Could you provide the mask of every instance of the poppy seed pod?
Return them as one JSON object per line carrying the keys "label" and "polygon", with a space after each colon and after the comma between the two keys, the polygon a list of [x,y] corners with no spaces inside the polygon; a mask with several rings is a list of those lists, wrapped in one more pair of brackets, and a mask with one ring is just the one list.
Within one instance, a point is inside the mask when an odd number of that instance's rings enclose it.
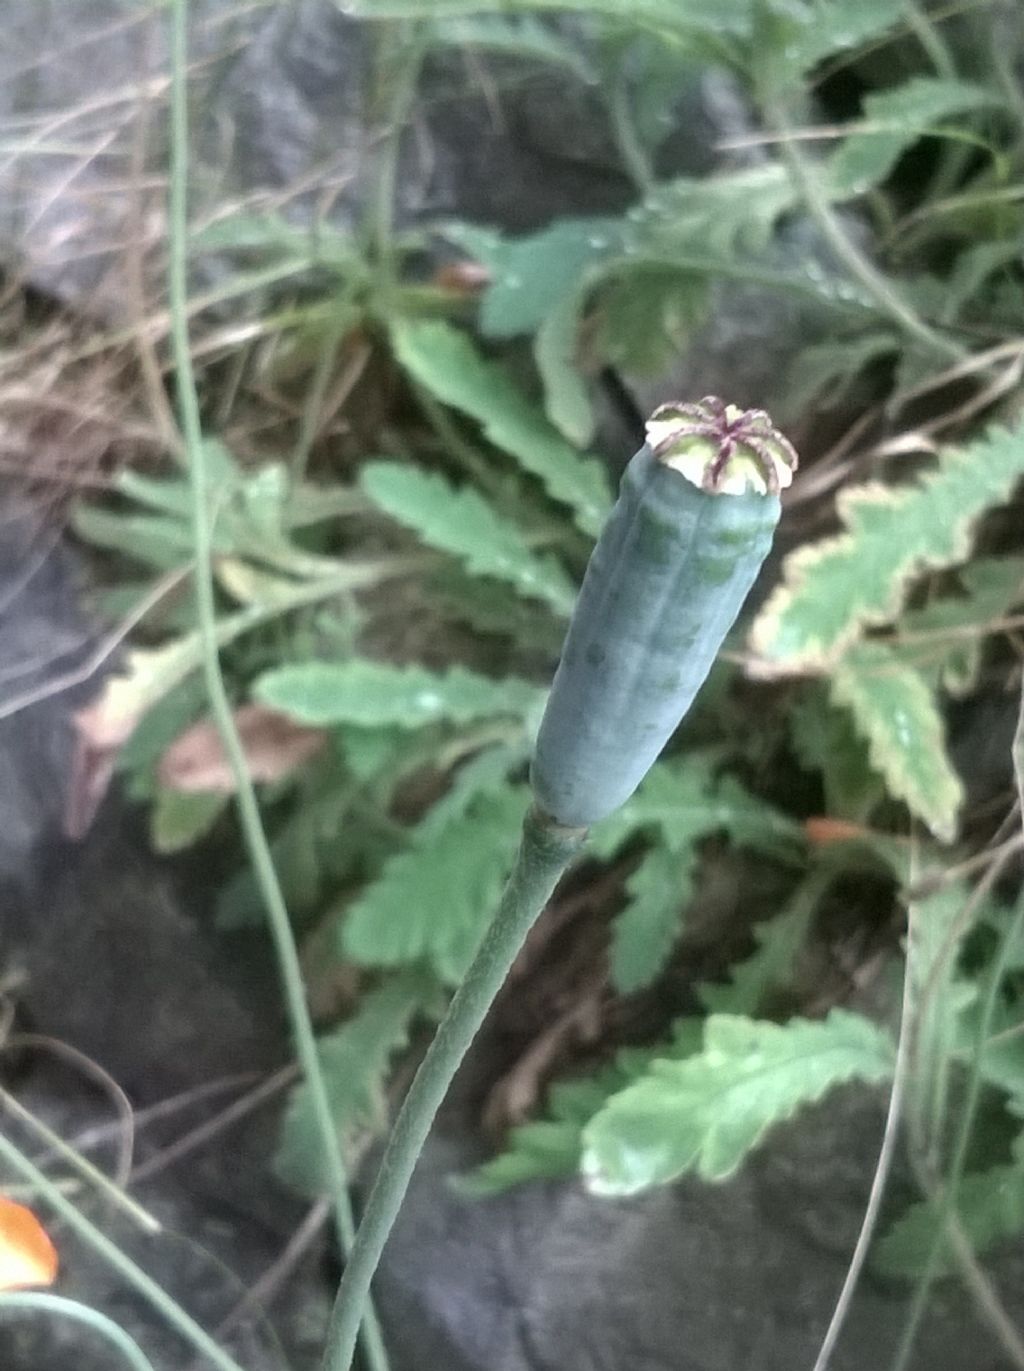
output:
{"label": "poppy seed pod", "polygon": [[690,706],[744,602],[768,552],[780,514],[779,492],[791,482],[797,454],[762,411],[742,411],[710,396],[697,404],[661,406],[647,423],[647,443],[631,460],[622,479],[618,498],[590,558],[541,725],[531,772],[531,782],[539,807],[561,825],[585,828],[612,813],[634,792]]}

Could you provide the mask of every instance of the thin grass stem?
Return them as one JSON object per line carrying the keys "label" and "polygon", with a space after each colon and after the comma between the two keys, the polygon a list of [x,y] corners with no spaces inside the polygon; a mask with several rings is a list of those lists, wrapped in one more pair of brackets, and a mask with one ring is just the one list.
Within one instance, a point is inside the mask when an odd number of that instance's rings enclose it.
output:
{"label": "thin grass stem", "polygon": [[64,1195],[59,1186],[31,1162],[12,1141],[0,1134],[0,1159],[22,1180],[32,1186],[35,1192],[97,1256],[113,1269],[148,1303],[199,1353],[219,1371],[244,1371],[237,1362],[151,1277],[85,1216],[74,1202]]}
{"label": "thin grass stem", "polygon": [[[189,468],[197,617],[202,639],[204,675],[212,712],[236,785],[237,805],[243,838],[268,917],[298,1059],[308,1087],[325,1160],[340,1243],[346,1253],[354,1240],[355,1226],[339,1135],[334,1123],[306,998],[300,963],[283,894],[276,873],[244,751],[235,724],[220,665],[217,618],[213,582],[212,540],[207,497],[208,477],[198,396],[192,366],[188,321],[187,252],[188,103],[187,80],[188,46],[188,0],[171,0],[171,146],[169,188],[169,305],[178,401]],[[387,1371],[387,1358],[377,1322],[371,1311],[365,1325],[364,1347],[371,1371]]]}

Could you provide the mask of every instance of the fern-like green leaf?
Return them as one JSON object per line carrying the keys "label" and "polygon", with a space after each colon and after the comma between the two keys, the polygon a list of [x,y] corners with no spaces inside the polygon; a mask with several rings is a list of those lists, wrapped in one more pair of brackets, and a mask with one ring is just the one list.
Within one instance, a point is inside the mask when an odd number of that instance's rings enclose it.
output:
{"label": "fern-like green leaf", "polygon": [[663,845],[653,848],[626,883],[630,902],[614,921],[610,954],[611,983],[620,994],[632,993],[653,981],[667,962],[679,930],[682,913],[692,897],[692,876],[693,858],[688,855],[681,857]]}
{"label": "fern-like green leaf", "polygon": [[375,728],[386,725],[415,728],[442,720],[463,723],[493,715],[534,716],[545,694],[522,679],[492,680],[456,666],[441,674],[417,667],[398,667],[362,659],[354,659],[344,662],[315,662],[285,666],[266,672],[254,682],[253,696],[299,722],[321,726],[349,724]]}
{"label": "fern-like green leaf", "polygon": [[693,1171],[705,1180],[726,1180],[773,1124],[791,1117],[800,1106],[818,1100],[835,1085],[855,1079],[878,1083],[892,1074],[894,1055],[891,1037],[864,1017],[835,1009],[823,1023],[795,1019],[783,1025],[724,1015],[707,1019],[703,1051],[683,1061],[654,1060],[644,1077],[614,1096],[584,1129],[583,1173],[592,1192],[612,1196],[630,1195]]}
{"label": "fern-like green leaf", "polygon": [[968,555],[973,525],[984,511],[1008,499],[1024,471],[1024,431],[993,427],[966,448],[947,451],[937,467],[915,483],[893,488],[874,483],[848,490],[839,499],[839,510],[847,530],[841,535],[801,549],[787,559],[784,584],[771,596],[755,622],[752,640],[766,670],[783,671],[826,666],[865,625],[886,622],[897,612],[907,583],[922,570],[957,564]]}
{"label": "fern-like green leaf", "polygon": [[646,1072],[654,1058],[683,1059],[700,1049],[704,1023],[698,1019],[683,1019],[674,1024],[670,1040],[647,1048],[621,1049],[610,1064],[585,1077],[555,1083],[549,1091],[543,1118],[512,1129],[504,1151],[460,1181],[459,1188],[472,1195],[490,1195],[527,1181],[577,1175],[580,1169],[583,1129],[611,1097]]}
{"label": "fern-like green leaf", "polygon": [[543,600],[564,616],[569,614],[576,594],[571,583],[554,558],[538,558],[514,524],[498,515],[482,495],[471,487],[456,488],[440,475],[423,471],[405,464],[372,461],[361,468],[360,483],[375,504],[403,525],[416,531],[425,543],[459,557],[473,574],[493,577],[513,585],[520,594]]}
{"label": "fern-like green leaf", "polygon": [[579,284],[591,269],[622,250],[627,231],[624,220],[606,217],[566,217],[533,234],[511,237],[473,225],[453,224],[444,231],[447,238],[487,268],[490,279],[482,298],[479,322],[485,337],[506,338],[536,331],[548,316],[554,304],[577,291]]}
{"label": "fern-like green leaf", "polygon": [[182,851],[207,833],[230,802],[230,794],[222,792],[184,792],[171,790],[161,787],[157,791],[150,817],[150,833],[154,851],[167,855]]}
{"label": "fern-like green leaf", "polygon": [[340,950],[349,958],[365,966],[393,966],[426,961],[446,984],[458,984],[495,907],[516,851],[527,798],[524,789],[505,787],[495,792],[482,792],[442,823],[436,815],[428,815],[408,850],[388,859],[380,877],[344,912],[340,924]]}
{"label": "fern-like green leaf", "polygon": [[576,365],[580,319],[586,296],[585,290],[581,289],[566,294],[549,312],[537,330],[534,341],[534,354],[544,390],[546,414],[553,425],[569,440],[580,447],[589,443],[594,436],[594,418],[587,385]]}
{"label": "fern-like green leaf", "polygon": [[955,324],[967,306],[981,291],[990,277],[1002,270],[1004,280],[1009,280],[1012,269],[1024,257],[1024,235],[1018,232],[1016,236],[1000,239],[984,238],[965,247],[958,257],[948,277],[942,282],[943,298],[938,314],[939,322],[947,326]]}
{"label": "fern-like green leaf", "polygon": [[614,366],[628,375],[656,375],[663,371],[682,350],[693,331],[706,317],[710,298],[711,274],[651,262],[634,264],[628,261],[603,281],[596,310],[599,322],[599,352]]}
{"label": "fern-like green leaf", "polygon": [[656,764],[634,796],[614,814],[593,828],[590,852],[607,859],[638,832],[658,840],[626,886],[631,901],[615,920],[612,933],[611,970],[613,983],[621,993],[631,993],[656,978],[666,963],[678,933],[680,918],[692,895],[699,840],[720,831],[736,842],[790,861],[803,850],[800,829],[771,806],[751,795],[733,777],[715,777],[707,758],[692,753],[683,760]]}
{"label": "fern-like green leaf", "polygon": [[821,772],[825,798],[825,813],[832,817],[863,823],[884,794],[884,787],[878,774],[870,765],[866,741],[857,731],[849,711],[831,704],[824,683],[810,682],[789,712],[788,719],[794,748],[803,767]]}
{"label": "fern-like green leaf", "polygon": [[628,243],[634,253],[654,255],[669,263],[675,257],[725,261],[744,253],[756,256],[764,253],[771,242],[777,221],[795,204],[796,192],[783,166],[773,160],[703,178],[680,177],[656,187],[631,215]]}
{"label": "fern-like green leaf", "polygon": [[904,665],[890,648],[878,642],[864,642],[850,649],[837,663],[829,684],[834,701],[851,709],[857,729],[868,741],[869,757],[893,796],[904,801],[913,814],[923,820],[938,837],[949,842],[955,834],[957,814],[963,798],[963,787],[949,760],[946,750],[943,723],[934,696],[919,674]]}
{"label": "fern-like green leaf", "polygon": [[[383,985],[365,996],[354,1018],[321,1039],[317,1048],[335,1127],[343,1138],[350,1138],[354,1129],[376,1125],[380,1129],[385,1121],[384,1086],[392,1054],[406,1044],[410,1021],[420,1011],[436,989],[428,976],[408,971],[388,979]],[[283,1121],[274,1167],[281,1178],[300,1191],[314,1196],[331,1190],[309,1087],[304,1082],[293,1089]]]}
{"label": "fern-like green leaf", "polygon": [[832,406],[842,401],[860,373],[870,364],[882,357],[897,353],[902,342],[891,330],[877,329],[864,332],[851,339],[831,338],[804,348],[796,356],[790,366],[783,386],[784,414],[796,419],[809,413],[824,395]]}
{"label": "fern-like green leaf", "polygon": [[754,36],[759,48],[771,41],[775,51],[771,53],[758,52],[759,59],[772,61],[779,75],[795,81],[827,56],[860,46],[905,21],[906,0],[859,0],[854,6],[844,0],[771,0],[769,4],[750,7],[760,18],[770,15],[773,22],[760,24]]}
{"label": "fern-like green leaf", "polygon": [[680,759],[656,764],[634,795],[617,812],[593,828],[589,850],[598,856],[609,858],[635,833],[655,831],[669,850],[678,856],[687,853],[699,838],[722,830],[737,842],[776,856],[792,857],[803,847],[799,827],[770,805],[747,792],[733,777],[715,777],[710,761],[699,753],[690,753]]}
{"label": "fern-like green leaf", "polygon": [[942,687],[955,694],[965,694],[974,687],[980,662],[981,649],[989,625],[996,623],[1024,600],[1024,557],[975,558],[958,573],[963,594],[946,596],[900,617],[892,647],[900,659],[920,673],[930,685]]}
{"label": "fern-like green leaf", "polygon": [[886,179],[901,156],[923,135],[943,132],[942,121],[956,115],[999,104],[999,98],[995,92],[979,84],[959,80],[919,76],[894,89],[869,94],[864,101],[864,116],[869,128],[848,135],[828,164],[829,189],[836,198],[843,199],[864,193]]}
{"label": "fern-like green leaf", "polygon": [[697,988],[697,995],[706,1012],[753,1016],[764,1007],[767,998],[790,982],[797,957],[804,944],[828,878],[820,870],[806,877],[781,913],[754,926],[757,949],[751,956],[730,968],[728,984],[705,983]]}
{"label": "fern-like green leaf", "polygon": [[515,458],[524,469],[539,479],[553,499],[568,505],[581,529],[596,536],[612,503],[607,480],[598,462],[580,455],[528,400],[499,367],[482,359],[467,336],[442,321],[405,322],[392,324],[392,335],[397,356],[412,376],[440,400],[474,417],[482,426],[489,441]]}
{"label": "fern-like green leaf", "polygon": [[[959,1224],[975,1253],[979,1255],[1001,1238],[1015,1237],[1024,1231],[1024,1165],[1006,1164],[964,1177],[957,1188],[956,1212]],[[873,1266],[882,1275],[916,1278],[929,1258],[939,1214],[934,1203],[922,1202],[912,1205],[876,1245],[872,1255]],[[950,1244],[945,1241],[940,1252],[938,1274],[950,1274],[957,1268]]]}

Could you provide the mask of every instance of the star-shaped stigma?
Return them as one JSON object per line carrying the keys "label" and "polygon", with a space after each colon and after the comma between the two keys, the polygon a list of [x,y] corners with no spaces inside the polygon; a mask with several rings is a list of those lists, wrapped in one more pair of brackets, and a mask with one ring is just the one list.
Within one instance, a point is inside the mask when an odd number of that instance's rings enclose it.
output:
{"label": "star-shaped stigma", "polygon": [[664,404],[654,411],[647,425],[648,442],[655,456],[676,467],[703,489],[713,493],[747,488],[750,484],[748,475],[734,470],[739,464],[758,475],[766,493],[775,495],[790,484],[798,463],[797,454],[788,440],[774,427],[768,414],[761,409],[743,410],[727,404],[715,396],[706,396],[696,403]]}

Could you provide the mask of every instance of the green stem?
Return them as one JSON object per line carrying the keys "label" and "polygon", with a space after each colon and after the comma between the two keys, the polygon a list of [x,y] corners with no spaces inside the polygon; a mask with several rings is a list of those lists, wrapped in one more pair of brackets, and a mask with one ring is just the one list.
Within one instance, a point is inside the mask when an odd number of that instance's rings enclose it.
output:
{"label": "green stem", "polygon": [[355,317],[346,298],[338,299],[337,315],[330,320],[322,342],[307,396],[303,404],[297,440],[289,461],[289,476],[292,492],[298,489],[305,479],[310,456],[317,436],[328,388],[335,369],[341,345]]}
{"label": "green stem", "polygon": [[64,1317],[78,1322],[92,1329],[114,1346],[123,1356],[126,1362],[137,1371],[154,1371],[152,1364],[135,1341],[116,1323],[105,1315],[79,1302],[55,1295],[38,1292],[0,1294],[0,1319],[7,1312],[40,1312]]}
{"label": "green stem", "polygon": [[[334,1123],[305,994],[301,968],[287,910],[260,815],[258,803],[221,672],[213,578],[212,542],[207,499],[208,477],[198,398],[192,366],[188,325],[187,232],[188,109],[187,104],[188,0],[171,0],[171,147],[169,185],[169,300],[173,356],[185,447],[188,456],[195,563],[196,612],[203,646],[203,667],[212,713],[234,776],[240,822],[247,851],[266,909],[298,1058],[310,1094],[329,1180],[339,1240],[346,1253],[355,1238],[355,1227],[340,1139]],[[373,1311],[366,1321],[364,1345],[371,1371],[387,1371],[387,1357]]]}
{"label": "green stem", "polygon": [[617,145],[625,167],[638,193],[642,196],[649,194],[654,187],[655,179],[649,156],[639,136],[631,103],[631,92],[621,51],[613,54],[611,77],[611,90],[607,100]]}
{"label": "green stem", "polygon": [[962,1109],[959,1127],[945,1184],[940,1194],[935,1224],[926,1260],[917,1284],[899,1348],[893,1366],[893,1371],[907,1371],[920,1325],[947,1241],[951,1222],[955,1218],[957,1194],[964,1169],[982,1085],[981,1065],[1009,955],[1024,927],[1024,894],[1018,900],[1014,914],[1005,931],[993,963],[977,1023],[967,1093]]}
{"label": "green stem", "polygon": [[905,6],[904,15],[909,29],[914,34],[935,70],[937,75],[948,80],[955,80],[957,76],[956,64],[948,47],[929,14],[919,4],[911,2]]}
{"label": "green stem", "polygon": [[413,1081],[390,1135],[354,1246],[345,1269],[333,1310],[323,1371],[349,1371],[360,1321],[381,1253],[399,1211],[414,1168],[435,1117],[456,1072],[535,921],[571,860],[582,847],[587,830],[562,827],[534,808],[527,814],[517,857],[497,911]]}
{"label": "green stem", "polygon": [[912,941],[916,936],[914,906],[908,907],[908,931],[904,970],[901,1015],[893,1080],[881,1146],[857,1241],[827,1330],[812,1371],[827,1371],[854,1298],[859,1280],[871,1246],[893,1162],[900,1130],[911,1052],[911,1027],[915,1010],[913,1002],[913,964]]}
{"label": "green stem", "polygon": [[769,123],[778,132],[780,154],[809,213],[835,257],[873,300],[880,311],[900,327],[902,331],[922,344],[931,352],[950,360],[960,360],[968,354],[961,345],[934,329],[921,318],[886,278],[859,249],[843,228],[822,188],[820,180],[802,155],[780,100],[770,92],[762,94],[762,104]]}
{"label": "green stem", "polygon": [[152,1235],[161,1231],[160,1223],[118,1185],[34,1115],[5,1090],[0,1089],[0,1105],[17,1119],[54,1153],[75,1170],[144,1231]]}
{"label": "green stem", "polygon": [[243,1371],[238,1363],[214,1341],[212,1337],[165,1292],[162,1287],[95,1226],[44,1172],[40,1170],[7,1138],[0,1134],[0,1159],[33,1188],[43,1200],[93,1252],[110,1266],[150,1304],[198,1352],[220,1371]]}
{"label": "green stem", "polygon": [[388,301],[395,284],[395,270],[393,232],[395,201],[402,137],[416,92],[420,71],[430,40],[429,26],[421,23],[398,22],[384,25],[379,28],[374,96],[386,106],[384,118],[378,122],[381,140],[375,160],[376,173],[365,231],[367,249],[374,255],[379,275],[377,285]]}

